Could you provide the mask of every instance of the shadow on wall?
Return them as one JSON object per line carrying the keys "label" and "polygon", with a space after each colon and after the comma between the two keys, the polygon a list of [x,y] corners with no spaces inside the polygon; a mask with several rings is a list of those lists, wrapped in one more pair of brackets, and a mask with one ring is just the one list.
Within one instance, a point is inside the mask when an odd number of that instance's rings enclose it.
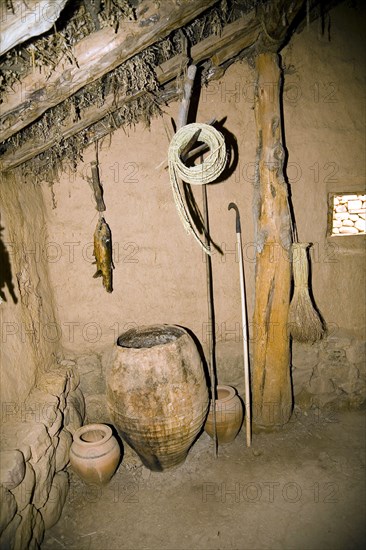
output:
{"label": "shadow on wall", "polygon": [[15,293],[15,289],[12,280],[11,266],[9,254],[2,239],[1,233],[4,228],[0,226],[0,301],[7,301],[6,296],[4,290],[6,286],[9,292],[12,299],[15,304],[19,301]]}

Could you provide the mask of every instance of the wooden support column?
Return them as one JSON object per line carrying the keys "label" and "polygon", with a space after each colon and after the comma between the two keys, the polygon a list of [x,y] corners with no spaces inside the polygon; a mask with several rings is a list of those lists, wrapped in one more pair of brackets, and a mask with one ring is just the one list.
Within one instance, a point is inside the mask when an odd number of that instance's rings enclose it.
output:
{"label": "wooden support column", "polygon": [[256,63],[257,75],[257,84],[255,106],[258,145],[257,160],[257,177],[255,193],[256,240],[257,244],[255,294],[252,390],[253,396],[253,425],[258,428],[268,428],[285,424],[290,418],[292,407],[292,395],[290,371],[290,348],[287,324],[290,296],[291,266],[288,255],[290,250],[291,236],[287,189],[283,173],[284,155],[281,133],[281,115],[280,88],[281,70],[279,66],[279,59],[276,53],[267,52],[258,54]]}

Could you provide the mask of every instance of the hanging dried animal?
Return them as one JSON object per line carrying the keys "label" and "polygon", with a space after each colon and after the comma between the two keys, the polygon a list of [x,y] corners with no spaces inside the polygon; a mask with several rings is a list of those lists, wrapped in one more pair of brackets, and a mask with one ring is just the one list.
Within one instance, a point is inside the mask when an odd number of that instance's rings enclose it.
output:
{"label": "hanging dried animal", "polygon": [[112,258],[112,241],[110,229],[103,216],[99,218],[94,234],[94,254],[96,261],[97,270],[93,277],[96,278],[102,276],[103,280],[103,285],[108,293],[112,292],[112,269],[114,268]]}

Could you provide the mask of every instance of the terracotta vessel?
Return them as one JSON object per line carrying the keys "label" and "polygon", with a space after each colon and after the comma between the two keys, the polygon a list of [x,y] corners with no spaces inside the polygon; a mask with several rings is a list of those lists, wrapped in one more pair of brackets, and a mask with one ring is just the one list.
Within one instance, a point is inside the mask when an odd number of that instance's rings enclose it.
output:
{"label": "terracotta vessel", "polygon": [[[233,387],[224,385],[217,385],[217,398],[215,402],[216,406],[216,428],[218,443],[223,444],[231,442],[235,439],[242,425],[244,415],[242,402]],[[209,414],[208,414],[204,428],[206,432],[213,438],[213,433],[212,402],[211,404]]]}
{"label": "terracotta vessel", "polygon": [[102,484],[108,483],[115,472],[119,462],[121,453],[117,439],[113,436],[111,428],[104,424],[89,424],[82,427],[75,431],[73,438],[74,439],[70,449],[70,463],[73,470],[86,482]]}
{"label": "terracotta vessel", "polygon": [[192,338],[183,328],[173,325],[156,325],[129,330],[118,338],[115,358],[111,369],[107,376],[107,399],[114,423],[123,439],[137,452],[145,466],[155,471],[161,471],[175,466],[184,461],[190,447],[203,426],[207,413],[209,399],[202,362],[197,348]]}

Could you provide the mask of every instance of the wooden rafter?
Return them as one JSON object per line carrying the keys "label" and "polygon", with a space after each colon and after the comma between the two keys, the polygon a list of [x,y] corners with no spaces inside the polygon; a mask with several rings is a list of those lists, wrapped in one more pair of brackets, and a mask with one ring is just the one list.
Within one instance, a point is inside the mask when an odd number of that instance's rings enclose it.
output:
{"label": "wooden rafter", "polygon": [[144,0],[139,7],[140,15],[136,21],[122,22],[116,34],[113,28],[104,28],[86,37],[75,45],[73,54],[77,61],[77,65],[69,62],[61,67],[57,67],[48,79],[46,73],[38,74],[30,74],[24,78],[18,92],[7,95],[1,106],[0,129],[0,143],[34,121],[48,109],[60,103],[86,85],[98,79],[125,61],[171,33],[172,31],[185,25],[197,17],[203,12],[215,4],[218,0],[203,0],[180,3],[170,2],[161,2],[159,9],[152,0]]}
{"label": "wooden rafter", "polygon": [[[0,167],[3,171],[16,167],[51,147],[63,139],[67,139],[88,127],[115,110],[121,108],[124,104],[133,100],[144,94],[144,91],[139,91],[134,94],[119,97],[116,102],[115,94],[110,94],[106,97],[103,105],[98,108],[92,106],[84,110],[80,119],[76,123],[70,114],[69,121],[60,128],[55,128],[54,134],[45,142],[41,139],[26,143],[22,146],[4,153],[0,160]],[[209,37],[192,47],[191,54],[193,63],[197,64],[219,53],[220,61],[217,65],[224,63],[237,55],[244,49],[252,46],[257,40],[260,30],[253,13],[236,21],[225,28],[221,36]],[[165,85],[177,77],[186,58],[181,54],[174,57],[157,68],[157,77],[160,85]],[[176,98],[179,93],[170,87],[169,91],[170,99]]]}
{"label": "wooden rafter", "polygon": [[0,1],[0,24],[1,28],[0,43],[0,55],[4,54],[11,49],[18,45],[35,36],[42,34],[51,28],[59,16],[61,11],[68,0],[59,0],[55,3],[48,0],[12,0],[12,9],[9,9],[4,1]]}
{"label": "wooden rafter", "polygon": [[[79,42],[74,49],[74,54],[78,62],[78,66],[68,63],[57,68],[48,79],[46,74],[30,74],[24,78],[19,89],[6,96],[0,108],[0,142],[4,141],[39,118],[44,112],[62,102],[84,86],[96,80],[122,63],[168,35],[172,31],[189,23],[219,0],[188,1],[180,3],[163,1],[158,8],[153,0],[143,0],[138,8],[137,21],[121,23],[119,32],[115,34],[113,29],[105,28],[93,33]],[[221,34],[208,37],[191,48],[190,54],[192,62],[196,64],[211,60],[210,78],[219,78],[224,70],[239,54],[245,55],[246,50],[259,52],[264,51],[278,52],[282,48],[291,32],[305,16],[306,0],[270,0],[226,27]],[[92,106],[82,110],[80,119],[75,121],[71,115],[44,141],[34,140],[14,149],[8,148],[0,158],[0,170],[5,171],[17,166],[45,151],[62,140],[70,137],[92,125],[91,139],[102,137],[112,129],[102,123],[97,129],[95,124],[124,104],[146,93],[142,90],[117,99],[110,93],[101,107]],[[185,61],[185,57],[179,54],[156,69],[156,75],[161,88],[159,93],[163,99],[173,99],[178,96],[171,83],[179,73]],[[314,0],[311,5],[310,19],[315,19],[314,13],[320,0]],[[340,0],[326,0],[324,9],[328,9]]]}

